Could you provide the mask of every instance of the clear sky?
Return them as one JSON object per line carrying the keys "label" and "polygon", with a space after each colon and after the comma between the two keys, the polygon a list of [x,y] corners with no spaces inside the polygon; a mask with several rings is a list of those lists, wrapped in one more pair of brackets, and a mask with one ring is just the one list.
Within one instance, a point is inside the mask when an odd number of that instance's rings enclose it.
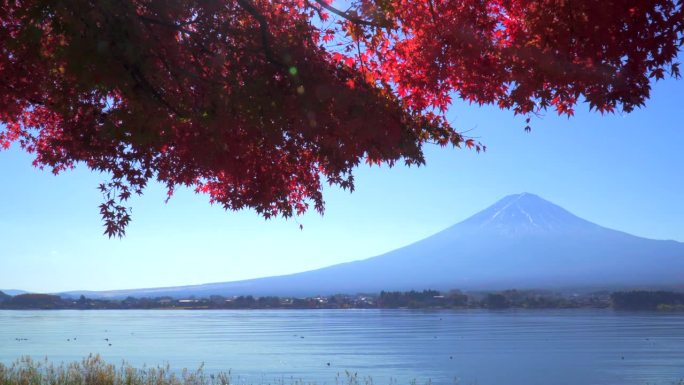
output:
{"label": "clear sky", "polygon": [[209,283],[291,273],[369,257],[409,244],[462,220],[511,193],[533,192],[595,223],[645,237],[684,241],[684,81],[667,80],[656,83],[648,106],[632,113],[602,116],[580,107],[574,119],[560,118],[550,112],[542,118],[533,120],[533,131],[525,134],[523,119],[507,111],[457,104],[449,115],[456,126],[483,141],[489,147],[486,153],[430,146],[426,148],[427,166],[418,168],[360,167],[356,172],[356,190],[353,194],[334,188],[326,190],[327,211],[323,217],[313,212],[294,220],[274,219],[266,221],[252,211],[228,212],[209,204],[206,196],[178,190],[168,204],[164,204],[165,190],[156,184],[149,187],[143,197],[132,199],[133,219],[123,240],[104,237],[98,207],[101,197],[95,187],[106,178],[81,167],[57,176],[31,167],[32,158],[15,147],[0,153],[0,288],[50,292],[78,289],[101,290]]}

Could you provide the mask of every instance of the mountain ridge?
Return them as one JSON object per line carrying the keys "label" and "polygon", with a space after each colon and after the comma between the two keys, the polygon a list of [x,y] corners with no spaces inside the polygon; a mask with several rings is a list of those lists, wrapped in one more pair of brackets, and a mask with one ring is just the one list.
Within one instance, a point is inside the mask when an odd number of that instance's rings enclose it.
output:
{"label": "mountain ridge", "polygon": [[523,193],[506,196],[487,208],[439,232],[400,248],[369,258],[298,273],[236,281],[160,288],[102,291],[73,291],[59,294],[114,298],[130,296],[247,295],[308,295],[434,288],[439,289],[488,289],[527,288],[544,289],[562,287],[673,285],[684,283],[684,243],[668,240],[651,240],[594,224],[534,194]]}

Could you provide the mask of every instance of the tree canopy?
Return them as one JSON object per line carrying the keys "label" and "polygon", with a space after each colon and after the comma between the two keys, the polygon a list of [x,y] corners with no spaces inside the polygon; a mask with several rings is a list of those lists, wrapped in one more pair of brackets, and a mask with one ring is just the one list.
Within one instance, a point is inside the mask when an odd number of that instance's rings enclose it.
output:
{"label": "tree canopy", "polygon": [[600,112],[629,111],[644,104],[650,92],[650,80],[680,75],[676,57],[684,41],[684,12],[681,0],[354,0],[335,3],[325,0],[0,0],[0,123],[0,149],[14,142],[35,155],[34,165],[58,173],[79,163],[112,176],[99,187],[105,198],[100,208],[108,236],[122,236],[131,217],[123,202],[154,178],[167,186],[170,196],[178,185],[191,187],[227,209],[252,208],[264,216],[301,214],[311,206],[323,212],[322,182],[353,190],[353,168],[361,162],[424,164],[422,146],[426,143],[482,148],[480,144],[459,133],[445,117],[453,98],[500,107],[528,117],[548,109],[570,116],[580,101]]}

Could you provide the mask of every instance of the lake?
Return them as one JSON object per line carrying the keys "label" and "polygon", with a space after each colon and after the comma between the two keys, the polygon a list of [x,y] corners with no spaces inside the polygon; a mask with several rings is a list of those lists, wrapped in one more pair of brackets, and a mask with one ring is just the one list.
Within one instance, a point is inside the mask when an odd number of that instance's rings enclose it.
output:
{"label": "lake", "polygon": [[47,358],[55,362],[79,360],[91,353],[98,353],[109,362],[118,364],[123,360],[135,366],[153,366],[169,364],[173,369],[197,369],[203,362],[205,371],[230,371],[236,383],[313,382],[320,384],[347,383],[345,372],[356,373],[361,380],[371,377],[373,384],[408,384],[413,380],[419,384],[531,385],[567,384],[578,385],[674,384],[684,378],[684,313],[643,313],[588,309],[570,310],[514,310],[498,311],[476,310],[375,310],[219,310],[197,311],[166,310],[56,311],[0,311],[0,363],[11,363],[24,354],[38,359]]}

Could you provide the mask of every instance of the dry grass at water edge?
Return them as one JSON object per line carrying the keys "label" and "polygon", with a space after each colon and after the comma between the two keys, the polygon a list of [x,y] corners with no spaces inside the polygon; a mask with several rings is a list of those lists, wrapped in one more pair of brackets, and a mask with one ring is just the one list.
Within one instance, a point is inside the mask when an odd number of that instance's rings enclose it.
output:
{"label": "dry grass at water edge", "polygon": [[168,366],[139,369],[123,363],[118,369],[115,365],[106,363],[99,355],[92,355],[78,362],[56,365],[47,361],[37,361],[27,357],[22,357],[10,366],[0,364],[0,385],[227,385],[231,384],[230,375],[225,373],[206,375],[201,367],[195,371],[184,370],[179,374],[173,372]]}
{"label": "dry grass at water edge", "polygon": [[[267,382],[249,383],[239,377],[233,378],[230,373],[221,372],[216,374],[206,374],[202,367],[193,371],[184,368],[180,373],[171,370],[170,366],[138,369],[125,363],[118,367],[107,363],[98,355],[92,355],[79,362],[55,365],[47,360],[39,361],[25,356],[8,366],[0,363],[0,385],[229,385],[234,384],[247,385],[316,385],[295,378],[283,379]],[[331,383],[335,385],[374,385],[372,377],[361,377],[356,373],[345,371],[344,374],[338,374]],[[397,380],[391,380],[389,385],[398,385]],[[419,385],[418,381],[414,380],[407,385]],[[423,384],[431,385],[431,381],[427,381]]]}
{"label": "dry grass at water edge", "polygon": [[[316,385],[293,378],[289,379],[282,379],[270,382],[248,383],[239,377],[232,378],[230,373],[221,372],[216,374],[206,374],[202,367],[192,371],[184,368],[180,373],[172,371],[169,366],[139,369],[124,363],[118,369],[115,365],[106,363],[99,355],[92,355],[79,362],[55,365],[47,360],[41,361],[34,360],[29,357],[23,357],[9,366],[0,363],[0,385],[229,385],[233,384],[248,385]],[[343,375],[338,374],[333,383],[335,385],[374,385],[372,377],[361,377],[356,373],[345,371]],[[413,380],[407,385],[417,385],[422,384],[431,385],[431,381],[419,382]],[[684,385],[684,379],[672,383],[672,385]],[[398,385],[397,380],[391,380],[389,385]],[[460,380],[454,379],[454,385],[461,385]]]}

